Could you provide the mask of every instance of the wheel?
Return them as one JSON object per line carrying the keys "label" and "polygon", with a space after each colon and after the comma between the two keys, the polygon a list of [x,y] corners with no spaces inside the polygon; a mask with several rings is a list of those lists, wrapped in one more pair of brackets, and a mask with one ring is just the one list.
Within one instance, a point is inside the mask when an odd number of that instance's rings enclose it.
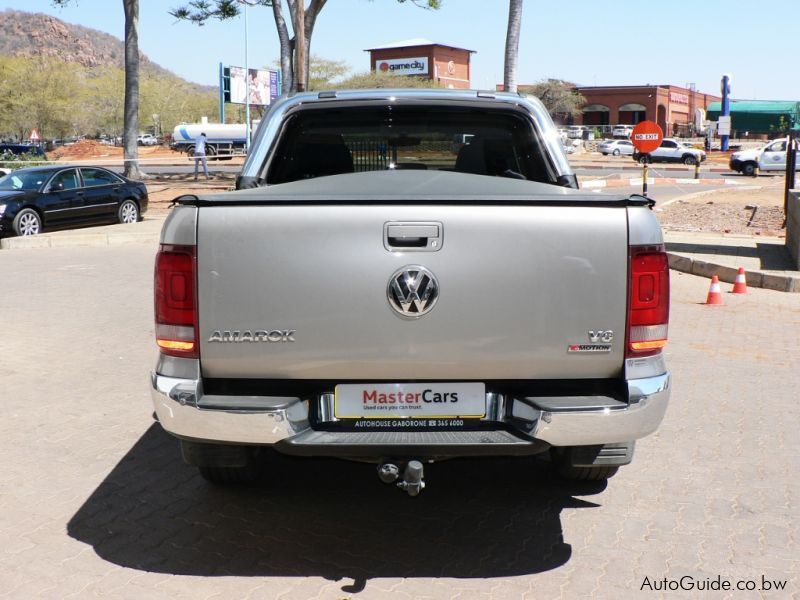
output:
{"label": "wheel", "polygon": [[208,482],[219,486],[252,484],[258,480],[260,476],[260,468],[253,460],[244,467],[198,467],[199,474]]}
{"label": "wheel", "polygon": [[207,146],[206,149],[206,154],[207,160],[214,160],[216,156],[217,152],[216,148],[213,146]]}
{"label": "wheel", "polygon": [[261,448],[235,445],[215,444],[181,440],[181,450],[184,461],[188,464],[196,466],[201,476],[210,483],[217,485],[236,485],[253,483],[259,479],[262,473],[263,459],[263,452]]}
{"label": "wheel", "polygon": [[648,155],[640,155],[638,158],[638,163],[644,165],[648,164],[650,161]]}
{"label": "wheel", "polygon": [[195,146],[193,144],[186,149],[187,156],[189,157],[193,157],[194,155]]}
{"label": "wheel", "polygon": [[746,176],[756,176],[756,165],[751,162],[747,162],[742,167],[742,174]]}
{"label": "wheel", "polygon": [[129,224],[137,222],[139,219],[139,210],[137,204],[132,200],[128,199],[123,201],[118,210],[118,219],[121,224]]}
{"label": "wheel", "polygon": [[682,162],[686,165],[693,165],[697,164],[697,158],[691,155],[686,155],[685,157],[684,155]]}
{"label": "wheel", "polygon": [[563,479],[570,481],[600,481],[608,479],[614,476],[620,467],[612,466],[584,467],[575,467],[568,465],[559,465],[556,469],[558,476]]}
{"label": "wheel", "polygon": [[602,481],[612,477],[617,473],[619,466],[609,466],[605,465],[591,466],[573,466],[572,461],[577,448],[572,448],[552,447],[550,453],[551,459],[554,470],[558,477],[565,480],[572,481]]}
{"label": "wheel", "polygon": [[620,155],[620,151],[619,149],[615,149],[612,154],[614,155],[612,156],[618,156]]}
{"label": "wheel", "polygon": [[13,228],[16,234],[20,236],[28,236],[35,235],[41,232],[42,228],[41,219],[38,213],[32,209],[23,209],[18,213],[13,221]]}

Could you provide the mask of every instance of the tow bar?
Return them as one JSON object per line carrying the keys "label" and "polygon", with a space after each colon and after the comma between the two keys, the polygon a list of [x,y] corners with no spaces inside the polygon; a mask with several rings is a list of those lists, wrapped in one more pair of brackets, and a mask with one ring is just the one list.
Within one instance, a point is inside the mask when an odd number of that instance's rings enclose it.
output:
{"label": "tow bar", "polygon": [[425,486],[423,464],[416,460],[412,460],[407,463],[403,472],[402,480],[400,477],[400,469],[396,464],[390,463],[384,463],[379,466],[378,471],[378,476],[383,483],[395,483],[398,488],[406,492],[410,497],[417,497]]}

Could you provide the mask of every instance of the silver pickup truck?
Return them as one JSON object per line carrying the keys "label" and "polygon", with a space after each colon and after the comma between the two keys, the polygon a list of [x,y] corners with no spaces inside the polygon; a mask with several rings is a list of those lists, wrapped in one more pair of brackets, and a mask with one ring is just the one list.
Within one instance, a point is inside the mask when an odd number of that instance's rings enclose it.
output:
{"label": "silver pickup truck", "polygon": [[435,90],[376,90],[295,95],[276,102],[260,126],[235,192],[179,197],[163,228],[155,275],[155,332],[160,353],[151,381],[156,416],[164,429],[180,439],[183,457],[213,483],[247,482],[263,474],[269,450],[296,456],[335,457],[377,463],[379,478],[415,495],[424,487],[423,463],[452,457],[546,455],[562,477],[589,480],[607,479],[632,458],[635,441],[656,430],[668,404],[670,378],[661,352],[668,338],[669,272],[660,229],[647,198],[580,192],[549,116],[538,100],[512,94]]}

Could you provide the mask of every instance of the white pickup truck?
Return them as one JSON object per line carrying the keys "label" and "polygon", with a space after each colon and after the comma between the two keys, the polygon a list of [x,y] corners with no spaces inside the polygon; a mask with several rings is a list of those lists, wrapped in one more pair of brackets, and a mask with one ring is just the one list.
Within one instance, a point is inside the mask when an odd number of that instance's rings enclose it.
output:
{"label": "white pickup truck", "polygon": [[661,231],[647,198],[580,192],[552,122],[540,101],[515,94],[438,90],[367,90],[292,95],[274,104],[259,129],[235,191],[178,198],[162,230],[155,277],[155,333],[160,355],[151,379],[154,410],[163,428],[180,439],[184,459],[213,483],[246,482],[269,470],[268,453],[341,458],[376,463],[380,478],[416,496],[423,487],[423,463],[455,457],[548,455],[560,476],[601,481],[632,459],[635,441],[653,432],[663,420],[671,383],[662,352],[668,336],[669,272]]}
{"label": "white pickup truck", "polygon": [[[730,169],[748,176],[753,176],[757,173],[756,169],[763,171],[778,171],[782,172],[786,170],[787,150],[787,138],[782,138],[771,142],[761,148],[736,152],[731,155],[729,162]],[[796,164],[796,169],[800,171],[800,160]]]}

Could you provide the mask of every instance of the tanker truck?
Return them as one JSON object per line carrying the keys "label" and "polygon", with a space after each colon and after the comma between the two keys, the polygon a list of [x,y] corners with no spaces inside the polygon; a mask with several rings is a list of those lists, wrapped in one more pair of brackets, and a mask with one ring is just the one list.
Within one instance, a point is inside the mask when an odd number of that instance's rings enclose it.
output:
{"label": "tanker truck", "polygon": [[195,140],[203,133],[207,135],[206,154],[209,159],[217,159],[224,160],[229,159],[233,156],[246,154],[246,124],[193,123],[176,125],[170,146],[173,150],[186,153],[190,157],[194,155]]}

